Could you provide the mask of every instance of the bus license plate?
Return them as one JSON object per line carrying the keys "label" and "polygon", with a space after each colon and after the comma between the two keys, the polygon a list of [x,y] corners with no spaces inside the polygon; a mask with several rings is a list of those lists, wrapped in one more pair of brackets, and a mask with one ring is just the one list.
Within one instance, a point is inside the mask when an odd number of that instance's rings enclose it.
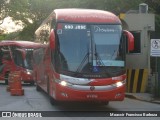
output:
{"label": "bus license plate", "polygon": [[87,98],[98,98],[98,95],[94,94],[89,94],[88,93]]}

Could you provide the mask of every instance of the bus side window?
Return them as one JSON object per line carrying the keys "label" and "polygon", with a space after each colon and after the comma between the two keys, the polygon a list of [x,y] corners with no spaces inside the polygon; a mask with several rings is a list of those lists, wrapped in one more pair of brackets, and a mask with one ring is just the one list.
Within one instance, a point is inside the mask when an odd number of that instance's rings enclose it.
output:
{"label": "bus side window", "polygon": [[39,63],[43,60],[44,56],[44,48],[39,48],[41,49],[34,50],[33,59],[34,64],[39,65],[37,64],[41,64]]}
{"label": "bus side window", "polygon": [[0,47],[0,65],[4,64],[2,63],[3,53]]}
{"label": "bus side window", "polygon": [[2,57],[1,55],[2,62],[4,60],[6,60],[10,61],[11,60],[11,56],[9,46],[2,46],[1,49],[1,53]]}
{"label": "bus side window", "polygon": [[17,50],[13,51],[16,53],[14,57],[14,61],[17,66],[19,66],[23,67],[24,66],[23,59],[23,54],[22,56],[23,53],[21,51]]}
{"label": "bus side window", "polygon": [[10,61],[11,59],[10,53],[9,52],[5,52],[3,55],[2,59]]}
{"label": "bus side window", "polygon": [[56,25],[56,21],[53,17],[53,19],[51,23],[51,29],[55,29]]}
{"label": "bus side window", "polygon": [[0,74],[2,72],[5,65],[4,65],[2,61],[3,56],[3,52],[0,47]]}

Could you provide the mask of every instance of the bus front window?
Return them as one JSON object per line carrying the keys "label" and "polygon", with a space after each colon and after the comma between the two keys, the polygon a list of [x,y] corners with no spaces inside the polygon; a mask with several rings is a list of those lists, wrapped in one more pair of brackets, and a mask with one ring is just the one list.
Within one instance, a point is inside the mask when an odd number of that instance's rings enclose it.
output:
{"label": "bus front window", "polygon": [[90,77],[92,78],[95,74],[94,78],[97,77],[105,78],[110,77],[116,76],[125,73],[124,64],[124,60],[121,53],[121,47],[123,47],[121,44],[121,39],[122,29],[120,25],[101,25],[81,24],[77,24],[59,23],[58,26],[57,30],[58,40],[58,48],[57,46],[58,51],[56,55],[58,56],[57,64],[58,71],[62,74],[78,77]]}
{"label": "bus front window", "polygon": [[17,66],[24,67],[23,56],[21,51],[17,50],[15,50],[14,55],[14,61]]}
{"label": "bus front window", "polygon": [[[89,40],[88,38],[86,25],[70,24],[61,24],[63,25],[63,29],[58,29],[57,32],[59,40],[59,54],[60,64],[61,68],[59,68],[63,71],[72,71],[72,72],[76,71],[79,65],[85,56],[88,52],[89,48]],[[80,27],[78,30],[78,26]]]}
{"label": "bus front window", "polygon": [[27,50],[29,49],[25,50],[25,53],[21,52],[23,51],[19,49],[20,50],[15,50],[14,55],[14,60],[16,65],[27,69],[32,70],[33,68],[32,62],[33,58],[33,50]]}
{"label": "bus front window", "polygon": [[26,50],[26,54],[24,62],[24,67],[27,69],[32,70],[33,68],[33,50],[32,49],[30,50]]}
{"label": "bus front window", "polygon": [[117,66],[124,67],[124,61],[120,53],[120,45],[121,33],[122,31],[120,25],[93,25],[92,27],[93,39],[93,49],[94,53],[93,66]]}

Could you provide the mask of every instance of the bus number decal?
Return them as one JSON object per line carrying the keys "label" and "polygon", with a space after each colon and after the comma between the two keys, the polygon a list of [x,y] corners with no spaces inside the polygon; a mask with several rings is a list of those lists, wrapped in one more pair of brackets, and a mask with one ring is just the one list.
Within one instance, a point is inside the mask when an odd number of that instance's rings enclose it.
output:
{"label": "bus number decal", "polygon": [[67,24],[69,25],[64,25],[64,29],[73,30],[71,29],[78,30],[85,30],[86,29],[86,25],[71,25]]}

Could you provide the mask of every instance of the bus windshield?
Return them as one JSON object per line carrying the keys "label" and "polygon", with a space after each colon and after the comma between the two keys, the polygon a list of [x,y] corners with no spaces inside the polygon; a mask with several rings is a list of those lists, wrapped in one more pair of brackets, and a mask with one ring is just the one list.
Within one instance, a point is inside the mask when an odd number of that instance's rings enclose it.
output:
{"label": "bus windshield", "polygon": [[[16,65],[27,69],[32,70],[33,68],[32,62],[33,58],[33,49],[25,49],[25,53],[22,53],[22,51],[16,50],[15,51],[14,57],[14,61]],[[26,55],[23,55],[24,54]]]}
{"label": "bus windshield", "polygon": [[28,49],[30,50],[26,49],[26,56],[24,62],[24,66],[27,70],[28,69],[32,70],[33,68],[33,49]]}
{"label": "bus windshield", "polygon": [[124,61],[122,49],[121,39],[122,29],[120,25],[102,25],[94,24],[96,25],[86,24],[77,24],[59,23],[57,28],[58,42],[58,59],[59,71],[62,74],[78,73],[76,74],[72,74],[73,76],[79,74],[80,76],[78,77],[87,77],[94,76],[91,74],[96,74],[98,78],[99,77],[108,77],[115,76],[119,74],[122,74],[122,70],[124,73]]}

